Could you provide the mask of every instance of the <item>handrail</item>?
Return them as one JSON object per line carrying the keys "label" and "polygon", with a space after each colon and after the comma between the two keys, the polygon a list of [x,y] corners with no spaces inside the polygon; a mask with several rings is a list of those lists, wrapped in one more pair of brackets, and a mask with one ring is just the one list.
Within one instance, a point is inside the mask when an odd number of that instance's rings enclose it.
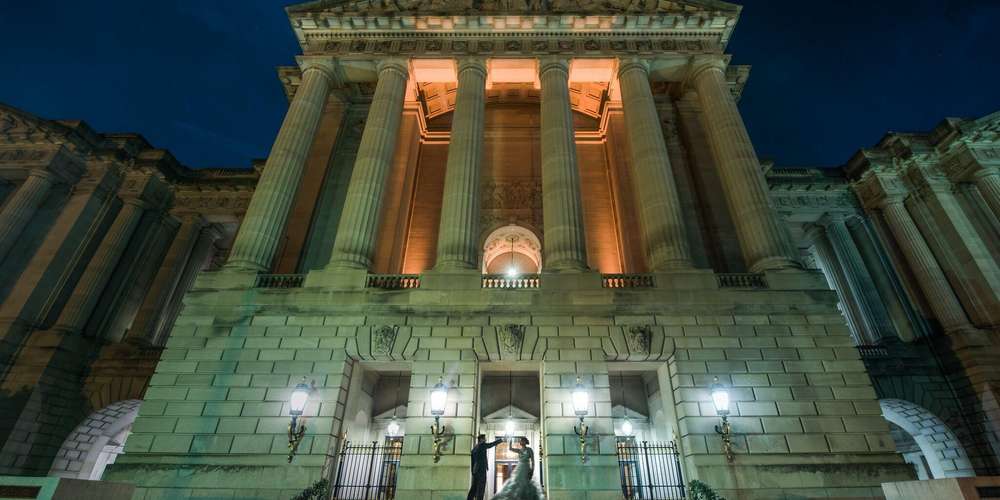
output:
{"label": "handrail", "polygon": [[654,288],[655,284],[653,276],[649,274],[604,274],[602,277],[602,287],[618,289],[627,288]]}
{"label": "handrail", "polygon": [[305,276],[304,274],[261,274],[257,276],[255,288],[287,289],[296,288],[302,288]]}
{"label": "handrail", "polygon": [[540,286],[540,275],[526,275],[515,277],[509,277],[505,275],[482,275],[482,288],[487,289],[538,289]]}
{"label": "handrail", "polygon": [[720,273],[716,275],[718,284],[720,288],[737,288],[764,289],[768,288],[765,278],[762,274],[750,273]]}
{"label": "handrail", "polygon": [[372,274],[367,277],[366,287],[387,290],[395,290],[414,289],[420,287],[420,276],[415,274]]}

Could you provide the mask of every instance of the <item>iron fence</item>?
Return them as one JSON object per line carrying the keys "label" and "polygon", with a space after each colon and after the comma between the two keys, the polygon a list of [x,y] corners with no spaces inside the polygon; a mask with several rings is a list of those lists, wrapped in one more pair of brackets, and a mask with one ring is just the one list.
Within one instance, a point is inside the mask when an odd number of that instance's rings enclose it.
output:
{"label": "iron fence", "polygon": [[662,443],[636,442],[633,438],[619,440],[617,449],[622,491],[625,500],[675,500],[684,499],[686,495],[678,451],[674,442]]}
{"label": "iron fence", "polygon": [[402,448],[402,438],[389,438],[384,443],[374,442],[370,444],[354,444],[346,442],[339,453],[337,471],[332,487],[332,500],[393,500],[396,496],[397,477]]}

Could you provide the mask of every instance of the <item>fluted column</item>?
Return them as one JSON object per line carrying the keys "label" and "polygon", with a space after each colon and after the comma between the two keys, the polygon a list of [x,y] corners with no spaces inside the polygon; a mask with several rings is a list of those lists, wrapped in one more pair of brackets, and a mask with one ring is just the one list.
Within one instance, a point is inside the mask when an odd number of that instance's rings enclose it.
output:
{"label": "fluted column", "polygon": [[450,140],[438,236],[436,270],[469,270],[477,268],[479,251],[479,214],[480,208],[479,185],[483,151],[486,67],[484,60],[477,58],[459,60],[458,75],[458,87]]}
{"label": "fluted column", "polygon": [[374,254],[375,236],[388,174],[395,149],[402,114],[408,71],[407,63],[403,60],[388,59],[380,61],[378,68],[378,80],[361,140],[331,256],[327,267],[337,269],[369,269]]}
{"label": "fluted column", "polygon": [[48,194],[55,180],[53,174],[43,170],[35,169],[30,171],[26,179],[10,197],[0,213],[0,263],[5,258],[19,236]]}
{"label": "fluted column", "polygon": [[78,332],[82,330],[101,297],[103,291],[111,277],[142,217],[146,202],[136,197],[127,197],[110,228],[105,235],[97,250],[87,265],[71,296],[62,311],[53,329],[68,332]]}
{"label": "fluted column", "polygon": [[587,261],[581,197],[580,177],[577,165],[574,129],[569,96],[568,73],[568,61],[560,58],[540,60],[541,98],[541,147],[544,239],[543,246],[543,268],[549,271],[581,271],[587,269]]}
{"label": "fluted column", "polygon": [[859,250],[850,234],[842,216],[828,215],[823,222],[833,250],[844,272],[847,283],[851,288],[869,330],[873,335],[873,341],[896,334],[887,310],[879,295],[873,279],[866,266]]}
{"label": "fluted column", "polygon": [[618,73],[631,156],[631,166],[635,171],[633,178],[640,209],[640,219],[649,267],[654,271],[692,268],[691,257],[681,205],[658,114],[649,83],[648,69],[644,60],[628,59],[621,62]]}
{"label": "fluted column", "polygon": [[995,218],[1000,218],[1000,169],[994,167],[992,168],[984,168],[973,174],[973,181],[983,197],[991,209]]}
{"label": "fluted column", "polygon": [[773,206],[764,177],[761,171],[758,158],[725,78],[725,63],[716,57],[695,68],[691,78],[699,97],[699,101],[705,115],[705,124],[719,168],[719,174],[730,211],[734,221],[745,260],[751,271],[758,271],[798,267],[795,253]]}
{"label": "fluted column", "polygon": [[161,314],[157,317],[148,337],[149,343],[155,346],[160,346],[164,344],[183,305],[183,299],[185,295],[191,288],[199,272],[204,269],[216,250],[215,242],[223,235],[215,225],[208,225],[201,228],[190,254],[179,273],[178,282]]}
{"label": "fluted column", "polygon": [[971,325],[944,273],[916,225],[910,216],[901,198],[892,198],[887,200],[883,209],[885,220],[926,296],[931,308],[944,330],[950,332],[970,329]]}
{"label": "fluted column", "polygon": [[864,319],[863,314],[858,305],[858,301],[847,278],[846,273],[839,261],[830,240],[830,236],[823,226],[811,225],[805,232],[807,238],[810,242],[818,263],[827,280],[837,293],[841,308],[858,344],[869,344],[874,340],[875,336]]}
{"label": "fluted column", "polygon": [[266,271],[271,264],[287,220],[291,205],[298,189],[309,149],[313,142],[333,79],[332,67],[328,59],[303,58],[301,65],[303,69],[302,82],[295,94],[272,148],[232,248],[226,267],[231,269],[257,271]]}

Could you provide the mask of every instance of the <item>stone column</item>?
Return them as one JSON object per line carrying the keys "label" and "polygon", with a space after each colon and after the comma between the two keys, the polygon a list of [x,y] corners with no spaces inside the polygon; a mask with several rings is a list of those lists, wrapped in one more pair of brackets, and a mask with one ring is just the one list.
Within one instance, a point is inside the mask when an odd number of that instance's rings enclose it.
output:
{"label": "stone column", "polygon": [[973,181],[983,197],[991,209],[995,217],[1000,218],[1000,169],[994,167],[992,168],[984,168],[973,174]]}
{"label": "stone column", "polygon": [[327,268],[365,270],[370,268],[374,252],[375,237],[383,195],[397,140],[408,77],[408,68],[405,61],[396,59],[387,59],[379,61],[378,80],[359,148],[331,256]]}
{"label": "stone column", "polygon": [[104,290],[142,217],[146,202],[136,197],[129,197],[125,200],[112,225],[104,237],[77,284],[72,295],[64,307],[53,329],[53,330],[76,333],[82,330],[101,297]]}
{"label": "stone column", "polygon": [[878,342],[881,338],[896,334],[885,306],[878,294],[877,288],[847,227],[843,216],[837,215],[828,215],[821,221],[824,225],[833,250],[838,260],[864,319],[872,336],[869,340]]}
{"label": "stone column", "polygon": [[259,272],[268,270],[273,259],[302,176],[304,165],[315,135],[334,78],[331,63],[327,58],[303,58],[300,63],[303,69],[302,81],[289,107],[239,230],[226,266],[230,269]]}
{"label": "stone column", "polygon": [[587,260],[581,198],[580,177],[577,165],[574,127],[570,104],[568,79],[569,61],[560,57],[540,60],[541,98],[541,149],[543,204],[543,268],[547,271],[582,271],[587,269]]}
{"label": "stone column", "polygon": [[0,261],[1,263],[16,242],[18,237],[26,226],[48,194],[55,180],[53,174],[39,169],[33,169],[20,187],[12,194],[0,213]]}
{"label": "stone column", "polygon": [[484,131],[486,66],[484,59],[468,58],[459,61],[458,74],[458,88],[450,140],[442,204],[435,271],[473,270],[478,267],[479,248],[480,174],[482,160]]}
{"label": "stone column", "polygon": [[176,286],[170,296],[166,306],[163,310],[155,319],[147,338],[150,344],[156,346],[163,345],[183,305],[183,297],[191,288],[198,274],[206,265],[215,250],[215,243],[222,235],[218,228],[212,224],[202,228],[188,258],[179,274],[179,279]]}
{"label": "stone column", "polygon": [[692,268],[691,257],[681,205],[656,106],[650,87],[648,71],[645,61],[635,59],[621,60],[618,73],[631,156],[631,165],[635,172],[633,178],[640,208],[640,217],[649,268],[654,271]]}
{"label": "stone column", "polygon": [[752,272],[800,267],[796,260],[796,255],[774,208],[754,149],[726,80],[725,73],[725,63],[716,56],[694,69],[691,79],[699,96],[699,101],[704,112],[707,131],[719,168],[719,172],[730,211],[733,217],[746,264]]}
{"label": "stone column", "polygon": [[858,300],[855,295],[835,252],[829,235],[823,226],[811,225],[806,231],[806,236],[811,243],[817,261],[827,280],[837,293],[840,304],[840,308],[845,317],[852,332],[856,344],[870,344],[876,337],[869,328],[858,305]]}
{"label": "stone column", "polygon": [[201,215],[197,213],[186,213],[180,216],[180,225],[154,278],[151,286],[128,333],[128,340],[135,341],[147,341],[151,339],[172,295],[180,282],[185,265],[193,250],[196,242],[205,222]]}
{"label": "stone column", "polygon": [[934,255],[907,211],[902,198],[894,198],[886,200],[883,210],[885,221],[893,234],[927,298],[930,306],[942,327],[947,332],[970,330],[971,326],[964,311]]}

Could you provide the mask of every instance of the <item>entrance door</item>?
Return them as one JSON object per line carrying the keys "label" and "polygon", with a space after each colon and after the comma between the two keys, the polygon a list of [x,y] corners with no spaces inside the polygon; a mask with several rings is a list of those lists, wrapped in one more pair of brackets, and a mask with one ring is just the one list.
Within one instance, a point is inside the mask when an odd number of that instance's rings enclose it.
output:
{"label": "entrance door", "polygon": [[[494,460],[494,469],[492,489],[492,493],[495,494],[500,491],[507,482],[513,479],[519,460],[517,453],[510,449],[511,440],[506,440],[495,447]],[[514,436],[513,441],[515,442],[523,436]],[[497,436],[497,438],[506,438],[506,436]]]}

